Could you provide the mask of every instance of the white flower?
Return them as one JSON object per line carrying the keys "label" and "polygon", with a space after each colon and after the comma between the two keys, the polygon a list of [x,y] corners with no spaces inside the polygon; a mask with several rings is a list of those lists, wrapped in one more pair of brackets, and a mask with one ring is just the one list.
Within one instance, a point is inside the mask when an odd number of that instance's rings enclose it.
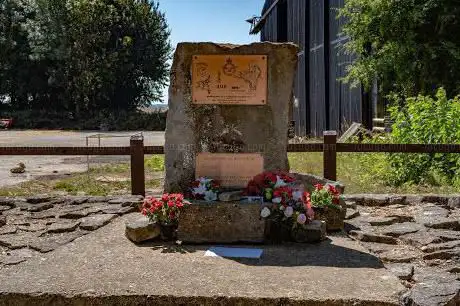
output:
{"label": "white flower", "polygon": [[193,189],[193,193],[196,194],[205,194],[207,191],[206,186],[202,184],[201,183],[198,187],[194,188]]}
{"label": "white flower", "polygon": [[285,208],[282,204],[279,209],[282,211],[286,210],[285,209]]}
{"label": "white flower", "polygon": [[265,207],[261,210],[260,216],[261,215],[262,218],[268,218],[266,217],[270,216],[271,212],[269,208]]}
{"label": "white flower", "polygon": [[277,175],[276,178],[277,176],[277,180],[274,187],[275,189],[281,187],[287,186],[287,183],[285,182]]}
{"label": "white flower", "polygon": [[281,203],[282,199],[281,197],[275,197],[277,198],[273,198],[272,201],[272,202],[277,204]]}
{"label": "white flower", "polygon": [[216,201],[217,199],[217,193],[216,193],[212,191],[205,191],[204,193],[204,197],[205,201]]}
{"label": "white flower", "polygon": [[290,218],[293,214],[294,211],[292,207],[290,206],[286,207],[286,208],[284,212],[284,215],[288,218]]}
{"label": "white flower", "polygon": [[303,192],[299,190],[297,190],[292,193],[293,200],[298,201],[302,200],[303,194]]}

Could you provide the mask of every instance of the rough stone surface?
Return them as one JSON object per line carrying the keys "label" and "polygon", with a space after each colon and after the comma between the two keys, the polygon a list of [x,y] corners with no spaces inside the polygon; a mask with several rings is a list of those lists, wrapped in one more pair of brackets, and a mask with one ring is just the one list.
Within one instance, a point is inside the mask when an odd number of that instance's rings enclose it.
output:
{"label": "rough stone surface", "polygon": [[457,306],[460,302],[460,281],[449,281],[447,282],[442,279],[438,279],[434,278],[418,283],[409,291],[402,298],[403,305],[418,306]]}
{"label": "rough stone surface", "polygon": [[422,247],[429,244],[436,243],[440,243],[444,240],[439,237],[440,236],[433,234],[435,233],[424,231],[421,231],[409,234],[400,236],[399,239],[404,242],[411,245],[418,247]]}
{"label": "rough stone surface", "polygon": [[223,192],[219,194],[219,201],[227,202],[238,201],[241,199],[242,195],[242,191],[232,191],[230,192]]}
{"label": "rough stone surface", "polygon": [[32,224],[24,225],[18,225],[17,227],[19,230],[33,232],[38,232],[46,230],[46,224],[42,223],[30,223]]}
{"label": "rough stone surface", "polygon": [[[285,170],[289,168],[286,149],[288,141],[289,104],[292,98],[294,79],[298,59],[297,54],[299,49],[293,44],[259,43],[239,46],[233,45],[222,45],[211,43],[179,43],[176,49],[172,66],[169,93],[169,106],[165,137],[165,166],[166,170],[165,185],[165,192],[185,192],[195,176],[195,161],[196,153],[201,152],[220,153],[228,135],[223,132],[230,129],[235,130],[238,135],[238,152],[260,152],[263,156],[265,170]],[[204,105],[196,106],[192,104],[191,87],[191,72],[192,56],[198,54],[230,54],[234,55],[251,54],[265,54],[268,58],[268,91],[267,104],[262,106],[234,105]]]}
{"label": "rough stone surface", "polygon": [[265,222],[260,217],[260,204],[240,204],[239,202],[213,203],[195,201],[190,205],[185,207],[180,216],[180,220],[177,233],[179,241],[195,243],[225,243],[248,242],[263,242],[264,238],[264,230]]}
{"label": "rough stone surface", "polygon": [[429,221],[424,224],[426,227],[438,229],[443,229],[460,230],[460,222],[458,219],[446,218],[436,218],[436,219]]}
{"label": "rough stone surface", "polygon": [[445,249],[441,250],[431,253],[424,255],[423,258],[424,260],[441,259],[447,259],[456,258],[460,259],[460,247],[455,247],[457,248],[449,249]]}
{"label": "rough stone surface", "polygon": [[15,199],[8,197],[0,197],[0,205],[5,206],[10,206],[8,207],[14,208],[15,206]]}
{"label": "rough stone surface", "polygon": [[350,235],[358,240],[365,242],[371,242],[389,244],[397,244],[397,240],[393,237],[391,236],[381,235],[370,232],[352,230],[351,232],[350,230]]}
{"label": "rough stone surface", "polygon": [[28,211],[33,212],[38,212],[46,210],[54,207],[54,205],[53,204],[48,202],[49,203],[43,203],[32,205],[31,204],[28,208]]}
{"label": "rough stone surface", "polygon": [[11,209],[11,207],[9,206],[4,205],[0,205],[0,214],[3,210],[4,211]]}
{"label": "rough stone surface", "polygon": [[393,224],[383,229],[381,233],[385,235],[396,237],[407,234],[416,232],[424,228],[420,225],[416,223],[408,222],[404,222],[406,223],[399,223]]}
{"label": "rough stone surface", "polygon": [[33,204],[37,204],[41,203],[48,202],[52,201],[54,198],[50,196],[44,195],[37,195],[35,196],[29,197],[25,200],[29,203]]}
{"label": "rough stone surface", "polygon": [[4,226],[6,223],[6,216],[4,216],[0,215],[0,227]]}
{"label": "rough stone surface", "polygon": [[73,232],[54,234],[50,234],[40,237],[29,242],[28,246],[33,249],[40,252],[45,253],[52,251],[61,246],[71,242],[80,237],[88,233],[84,231],[75,231]]}
{"label": "rough stone surface", "polygon": [[304,229],[300,229],[296,231],[295,230],[294,239],[295,241],[305,243],[314,243],[322,241],[327,238],[326,237],[326,223],[323,221],[315,220],[310,223],[306,225]]}
{"label": "rough stone surface", "polygon": [[455,241],[454,239],[454,241],[444,242],[446,243],[431,244],[421,247],[421,250],[428,253],[437,251],[441,250],[452,249],[458,247],[460,247],[460,240]]}
{"label": "rough stone surface", "polygon": [[347,208],[346,217],[345,215],[345,220],[349,220],[360,216],[360,212],[354,209]]}
{"label": "rough stone surface", "polygon": [[370,207],[377,206],[382,206],[389,205],[390,197],[391,196],[385,195],[362,195],[361,197],[357,197],[356,200],[357,205],[368,206],[372,206]]}
{"label": "rough stone surface", "polygon": [[365,221],[369,222],[372,226],[379,226],[390,225],[396,223],[398,220],[398,218],[394,217],[373,217],[375,218],[370,218]]}
{"label": "rough stone surface", "polygon": [[15,265],[25,261],[35,256],[37,252],[28,248],[23,248],[21,249],[17,249],[6,252],[2,254],[0,254],[0,263],[2,263],[5,265]]}
{"label": "rough stone surface", "polygon": [[17,226],[11,225],[6,225],[2,227],[0,227],[0,235],[9,234],[15,233],[17,230]]}
{"label": "rough stone surface", "polygon": [[58,222],[51,224],[51,225],[48,229],[48,233],[56,233],[69,232],[73,231],[77,229],[80,222]]}
{"label": "rough stone surface", "polygon": [[[131,212],[136,209],[129,206],[123,207],[122,204],[137,200],[141,197],[128,195],[115,197],[73,197],[69,196],[59,197],[40,196],[32,197],[27,200],[20,198],[0,198],[1,206],[9,208],[0,212],[0,218],[3,222],[0,227],[0,255],[8,256],[0,260],[0,271],[3,266],[15,264],[30,260],[30,256],[22,256],[26,254],[37,254],[45,252],[50,252],[62,246],[87,233],[88,232],[77,228],[81,220],[68,220],[69,216],[75,219],[91,215],[92,224],[87,224],[88,228],[97,228],[101,224],[106,224],[105,220],[113,218],[111,214],[122,215]],[[108,204],[109,200],[115,200],[120,204]],[[63,216],[68,218],[59,218]]]}
{"label": "rough stone surface", "polygon": [[123,207],[133,207],[138,208],[140,204],[141,205],[143,201],[143,197],[141,196],[125,196],[123,197],[115,198],[108,201],[109,204],[119,204]]}
{"label": "rough stone surface", "polygon": [[84,230],[95,230],[107,224],[113,219],[117,217],[117,215],[113,214],[104,214],[102,215],[97,215],[86,217],[82,219],[81,220],[79,227]]}
{"label": "rough stone surface", "polygon": [[460,208],[460,197],[453,197],[449,198],[448,202],[448,206],[453,209],[456,208]]}
{"label": "rough stone surface", "polygon": [[435,219],[444,218],[446,218],[449,214],[449,210],[446,209],[440,206],[435,204],[429,203],[429,204],[422,206],[422,211],[417,214],[416,214],[415,218],[416,222],[421,223],[427,223]]}
{"label": "rough stone surface", "polygon": [[127,238],[136,243],[138,243],[149,240],[157,238],[160,234],[160,226],[157,224],[149,222],[149,221],[146,217],[142,216],[137,219],[127,222],[126,225],[125,234]]}
{"label": "rough stone surface", "polygon": [[[405,204],[385,205],[375,205],[375,200],[365,200],[371,196],[360,195],[353,198],[366,206],[358,205],[361,216],[347,221],[351,236],[361,240],[362,245],[375,254],[382,260],[393,274],[399,277],[408,290],[401,300],[403,306],[460,305],[459,289],[460,255],[460,234],[458,222],[460,218],[460,209],[452,205],[452,197],[431,195],[427,196],[406,196]],[[396,245],[387,245],[375,242],[380,241],[375,237],[383,234],[390,235]],[[386,227],[370,221],[374,218],[382,219],[395,218],[397,222]],[[374,203],[368,206],[367,201]]]}
{"label": "rough stone surface", "polygon": [[36,305],[40,306],[73,305],[212,305],[271,306],[278,305],[357,306],[399,306],[399,293],[404,290],[398,279],[385,269],[376,257],[368,253],[354,241],[342,236],[333,236],[318,245],[301,245],[263,246],[264,254],[260,260],[223,259],[203,256],[209,246],[183,246],[153,243],[137,247],[121,234],[125,229],[126,216],[114,220],[111,224],[48,254],[41,254],[43,260],[33,259],[0,271],[0,305]]}
{"label": "rough stone surface", "polygon": [[106,214],[114,214],[123,215],[129,213],[138,211],[138,209],[134,207],[126,206],[128,207],[120,207],[113,205],[111,205],[111,207],[102,209],[104,210],[101,211]]}
{"label": "rough stone surface", "polygon": [[386,252],[379,254],[379,256],[384,262],[403,263],[408,263],[420,257],[421,256],[421,252],[406,246],[398,246]]}
{"label": "rough stone surface", "polygon": [[401,263],[395,263],[391,264],[387,264],[384,266],[388,269],[400,279],[403,280],[411,280],[413,275],[414,275],[414,268],[413,264]]}

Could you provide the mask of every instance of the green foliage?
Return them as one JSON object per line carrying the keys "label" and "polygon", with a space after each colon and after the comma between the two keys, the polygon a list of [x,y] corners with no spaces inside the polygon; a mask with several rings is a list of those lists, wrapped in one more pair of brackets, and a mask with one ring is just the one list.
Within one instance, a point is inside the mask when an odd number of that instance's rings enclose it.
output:
{"label": "green foliage", "polygon": [[159,9],[158,4],[147,0],[3,0],[0,6],[0,97],[8,97],[9,102],[0,106],[9,110],[38,110],[48,112],[68,113],[69,118],[87,118],[103,111],[112,114],[135,111],[138,107],[145,106],[160,99],[162,87],[166,84],[169,68],[167,62],[170,56],[169,32],[164,14]]}
{"label": "green foliage", "polygon": [[[428,96],[420,96],[406,99],[404,107],[394,106],[389,110],[394,121],[393,130],[389,141],[395,143],[448,144],[460,143],[460,97],[448,100],[445,89],[439,89],[435,98]],[[421,183],[438,184],[443,182],[460,184],[460,154],[446,154],[389,154],[392,171],[389,183],[396,185],[407,183],[417,184]]]}
{"label": "green foliage", "polygon": [[450,95],[458,94],[460,90],[460,36],[456,33],[460,32],[460,7],[457,0],[345,0],[345,6],[339,14],[348,20],[343,32],[351,38],[346,45],[347,50],[358,56],[357,60],[350,66],[347,80],[356,83],[362,82],[368,89],[376,79],[380,83],[382,93],[396,92],[406,97],[413,96],[419,93],[431,95],[436,88],[444,87]]}

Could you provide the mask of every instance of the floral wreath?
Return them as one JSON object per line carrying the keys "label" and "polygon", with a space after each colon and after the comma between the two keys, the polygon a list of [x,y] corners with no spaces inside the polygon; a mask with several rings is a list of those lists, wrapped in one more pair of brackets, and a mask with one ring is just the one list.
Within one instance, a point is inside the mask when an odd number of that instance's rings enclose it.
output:
{"label": "floral wreath", "polygon": [[216,201],[218,198],[218,194],[220,190],[220,184],[215,180],[211,178],[205,177],[201,177],[192,182],[189,195],[192,199],[209,201]]}

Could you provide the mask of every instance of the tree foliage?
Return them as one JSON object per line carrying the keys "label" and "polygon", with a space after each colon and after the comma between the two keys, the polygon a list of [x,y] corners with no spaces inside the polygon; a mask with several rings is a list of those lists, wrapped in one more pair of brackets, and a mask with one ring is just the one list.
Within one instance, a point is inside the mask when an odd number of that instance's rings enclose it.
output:
{"label": "tree foliage", "polygon": [[345,0],[345,6],[341,11],[341,15],[348,19],[348,23],[344,28],[344,32],[351,38],[346,46],[349,51],[358,55],[358,60],[351,65],[347,79],[353,82],[360,82],[368,87],[377,79],[383,93],[395,92],[407,97],[419,94],[432,94],[440,87],[444,87],[450,97],[460,92],[460,29],[460,8],[458,0]]}
{"label": "tree foliage", "polygon": [[148,0],[3,0],[0,6],[0,96],[11,103],[7,105],[10,110],[47,110],[68,112],[77,117],[86,116],[103,111],[113,112],[134,110],[160,99],[162,87],[166,85],[168,74],[168,61],[171,51],[168,28],[164,14],[159,9],[159,5]]}

